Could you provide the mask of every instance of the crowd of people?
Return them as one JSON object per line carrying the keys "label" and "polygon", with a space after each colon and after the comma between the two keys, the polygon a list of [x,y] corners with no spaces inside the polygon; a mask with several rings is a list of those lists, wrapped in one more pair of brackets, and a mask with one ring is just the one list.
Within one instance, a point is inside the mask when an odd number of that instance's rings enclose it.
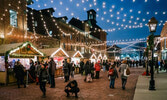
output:
{"label": "crowd of people", "polygon": [[[130,73],[130,72],[129,68],[132,67],[142,65],[144,66],[146,63],[142,61],[137,62],[137,61],[124,60],[122,61],[116,60],[118,61],[98,61],[95,63],[89,60],[85,63],[84,61],[80,61],[79,65],[80,70],[79,71],[81,75],[81,76],[85,75],[85,77],[83,81],[88,82],[93,82],[94,79],[99,79],[101,70],[108,73],[108,77],[110,81],[109,88],[115,88],[115,79],[118,78],[120,72],[120,76],[122,81],[122,89],[125,90],[126,82],[127,84],[127,79]],[[55,83],[55,76],[56,64],[52,57],[49,60],[44,63],[45,62],[40,62],[38,61],[34,63],[34,61],[32,60],[30,60],[30,67],[28,71],[29,73],[29,82],[36,82],[37,86],[39,84],[44,98],[46,95],[46,84],[48,83],[50,84],[50,88],[55,88],[56,84]],[[69,94],[70,92],[75,93],[75,97],[77,98],[78,97],[77,93],[81,90],[78,88],[78,84],[76,80],[74,80],[75,70],[76,66],[73,61],[72,61],[69,59],[64,59],[62,67],[64,78],[64,82],[69,82],[65,88],[65,90],[63,90],[67,93],[67,97],[69,97]],[[18,88],[20,88],[20,85],[23,84],[25,89],[26,87],[26,85],[24,80],[25,72],[26,72],[24,67],[20,62],[19,60],[15,63],[14,70],[17,81]],[[163,62],[156,61],[155,64],[155,69],[157,65],[158,67],[159,68],[167,68],[167,63]],[[71,80],[73,81],[68,81]]]}

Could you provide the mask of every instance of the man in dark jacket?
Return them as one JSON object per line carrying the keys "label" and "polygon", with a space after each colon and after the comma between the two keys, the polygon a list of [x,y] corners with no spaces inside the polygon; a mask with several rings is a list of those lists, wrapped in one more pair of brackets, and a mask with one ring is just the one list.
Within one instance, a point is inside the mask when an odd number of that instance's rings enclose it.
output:
{"label": "man in dark jacket", "polygon": [[83,75],[84,69],[84,62],[82,60],[80,63],[80,71],[81,75]]}
{"label": "man in dark jacket", "polygon": [[78,87],[77,81],[75,80],[74,80],[70,82],[66,85],[65,90],[66,94],[67,92],[67,97],[71,96],[69,94],[69,92],[75,93],[75,97],[78,98],[77,92],[78,93],[80,91]]}
{"label": "man in dark jacket", "polygon": [[65,81],[66,83],[69,79],[69,69],[70,71],[69,66],[70,66],[67,61],[67,60],[66,58],[63,64],[63,68]]}
{"label": "man in dark jacket", "polygon": [[20,83],[24,85],[24,88],[26,88],[26,85],[24,81],[24,77],[25,73],[24,74],[24,69],[23,65],[20,65],[22,64],[18,61],[17,61],[14,67],[15,76],[17,80],[17,84],[19,89],[20,87]]}
{"label": "man in dark jacket", "polygon": [[45,89],[48,75],[48,73],[46,69],[46,65],[42,64],[41,67],[40,71],[39,72],[39,78],[40,88],[43,93],[43,96],[41,97],[45,97],[46,93],[46,87]]}
{"label": "man in dark jacket", "polygon": [[50,88],[55,88],[55,81],[54,77],[55,77],[56,63],[54,62],[53,58],[50,58],[49,66],[49,70],[50,82],[51,85]]}

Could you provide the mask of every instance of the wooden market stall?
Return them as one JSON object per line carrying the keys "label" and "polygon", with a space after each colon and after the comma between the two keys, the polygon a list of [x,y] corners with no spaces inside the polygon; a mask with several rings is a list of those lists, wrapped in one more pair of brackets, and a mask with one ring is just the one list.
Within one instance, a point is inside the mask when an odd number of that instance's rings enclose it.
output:
{"label": "wooden market stall", "polygon": [[45,55],[32,45],[32,43],[31,43],[27,41],[28,42],[20,43],[6,44],[0,45],[0,83],[6,84],[16,82],[16,79],[15,79],[13,70],[15,62],[19,60],[21,63],[25,68],[25,69],[29,69],[30,65],[29,66],[30,58],[36,60],[37,60],[37,56],[43,56]]}
{"label": "wooden market stall", "polygon": [[103,58],[101,53],[100,53],[97,58],[98,63],[99,61],[102,62]]}
{"label": "wooden market stall", "polygon": [[83,59],[84,58],[80,51],[69,51],[66,53],[68,53],[71,59],[71,62],[74,62],[75,66],[76,64],[75,73],[79,73],[80,63],[81,59]]}
{"label": "wooden market stall", "polygon": [[63,71],[62,70],[63,66],[63,62],[65,58],[69,58],[69,55],[61,48],[50,48],[46,49],[40,49],[40,51],[41,51],[45,54],[45,58],[42,60],[47,61],[49,57],[53,57],[54,60],[56,64],[56,70],[55,75],[56,77],[61,76],[63,75]]}

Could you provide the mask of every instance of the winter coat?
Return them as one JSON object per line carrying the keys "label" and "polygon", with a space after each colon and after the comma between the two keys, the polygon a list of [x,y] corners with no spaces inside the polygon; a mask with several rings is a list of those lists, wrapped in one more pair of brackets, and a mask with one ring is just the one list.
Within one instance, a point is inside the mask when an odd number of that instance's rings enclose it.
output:
{"label": "winter coat", "polygon": [[[65,89],[66,88],[71,88],[71,90],[69,91],[74,92],[79,92],[79,90],[78,85],[76,80],[74,80],[70,82],[66,85]],[[74,85],[72,88],[71,83],[75,84]]]}
{"label": "winter coat", "polygon": [[81,71],[84,70],[84,62],[82,60],[80,63],[80,69]]}
{"label": "winter coat", "polygon": [[[110,76],[110,79],[115,79],[117,77],[118,79],[118,74],[116,68],[114,68],[114,75]],[[112,67],[111,69],[113,69]]]}
{"label": "winter coat", "polygon": [[14,67],[15,77],[17,78],[24,77],[25,74],[23,65],[15,65]]}
{"label": "winter coat", "polygon": [[48,65],[49,69],[49,74],[51,75],[55,75],[56,65],[56,63],[52,60],[51,60]]}
{"label": "winter coat", "polygon": [[47,69],[46,68],[42,69],[41,67],[39,74],[39,82],[47,82],[48,74]]}
{"label": "winter coat", "polygon": [[95,66],[95,71],[100,71],[101,69],[101,68],[100,64],[96,63]]}
{"label": "winter coat", "polygon": [[124,76],[124,70],[129,66],[126,64],[121,64],[120,67],[119,72],[121,72],[121,78],[126,79],[127,79],[127,76]]}
{"label": "winter coat", "polygon": [[70,69],[69,68],[70,64],[69,64],[65,61],[63,65],[64,76],[69,76],[69,71]]}
{"label": "winter coat", "polygon": [[85,75],[91,74],[91,66],[89,64],[85,64],[84,69],[85,67]]}

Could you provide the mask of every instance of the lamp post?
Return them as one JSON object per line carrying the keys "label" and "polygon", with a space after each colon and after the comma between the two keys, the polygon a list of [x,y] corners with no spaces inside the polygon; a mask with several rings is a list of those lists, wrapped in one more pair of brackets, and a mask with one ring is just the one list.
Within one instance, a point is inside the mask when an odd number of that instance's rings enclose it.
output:
{"label": "lamp post", "polygon": [[149,90],[155,90],[155,87],[154,74],[153,68],[154,64],[154,32],[156,32],[156,30],[158,22],[155,18],[156,17],[152,17],[148,23],[149,29],[149,30],[151,34],[149,37],[149,46],[151,51],[152,49],[152,55],[151,68],[151,78],[149,86]]}

